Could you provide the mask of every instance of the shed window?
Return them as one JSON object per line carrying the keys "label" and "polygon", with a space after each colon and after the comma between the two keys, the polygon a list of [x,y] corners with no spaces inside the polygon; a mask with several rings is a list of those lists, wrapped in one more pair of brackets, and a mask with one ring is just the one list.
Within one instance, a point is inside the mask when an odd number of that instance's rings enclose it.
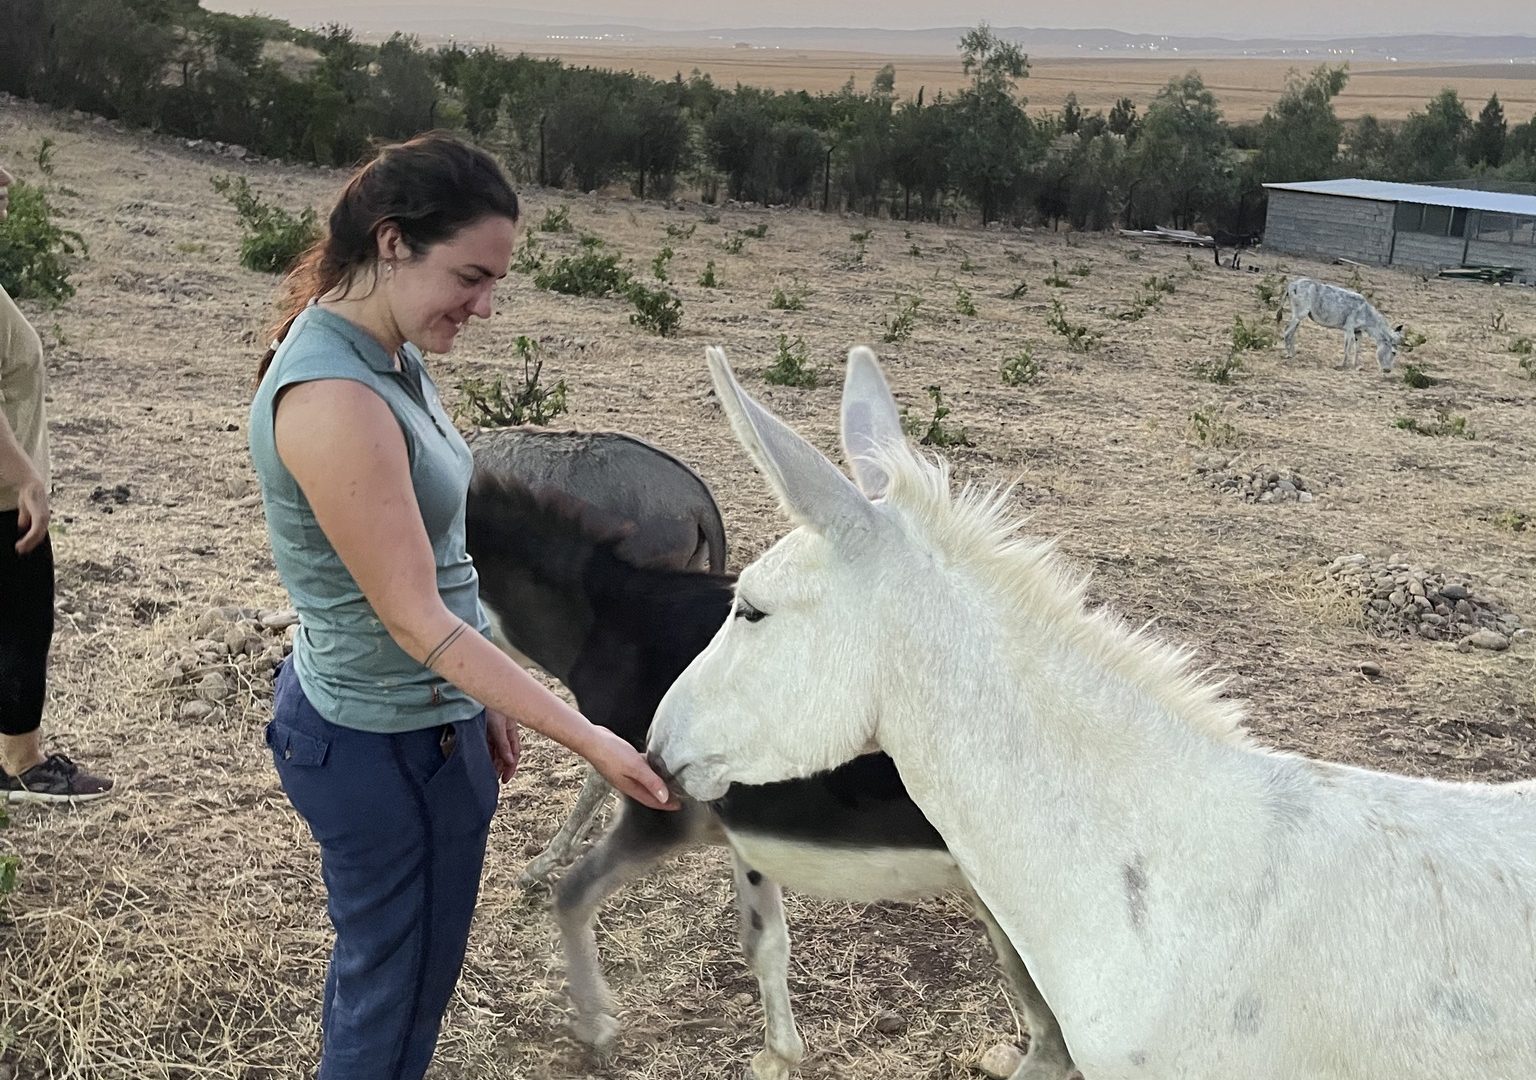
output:
{"label": "shed window", "polygon": [[1531,245],[1536,244],[1536,217],[1513,217],[1512,243]]}
{"label": "shed window", "polygon": [[1415,232],[1419,231],[1422,220],[1423,206],[1419,204],[1399,203],[1396,208],[1395,217],[1395,226],[1397,230]]}
{"label": "shed window", "polygon": [[1477,239],[1485,241],[1504,242],[1511,242],[1515,220],[1512,215],[1483,212],[1480,216],[1477,232]]}
{"label": "shed window", "polygon": [[1440,206],[1425,206],[1422,225],[1418,231],[1435,236],[1444,236],[1448,234],[1451,221],[1451,208]]}

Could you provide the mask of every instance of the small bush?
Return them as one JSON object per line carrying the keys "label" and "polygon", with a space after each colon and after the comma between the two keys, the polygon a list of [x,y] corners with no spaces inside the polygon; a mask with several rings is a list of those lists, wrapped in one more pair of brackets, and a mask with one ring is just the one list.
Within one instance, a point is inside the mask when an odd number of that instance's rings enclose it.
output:
{"label": "small bush", "polygon": [[1532,515],[1513,508],[1506,508],[1497,512],[1488,520],[1497,527],[1516,533],[1536,529],[1536,518]]}
{"label": "small bush", "polygon": [[515,254],[511,264],[511,268],[521,273],[532,274],[542,269],[544,262],[544,255],[535,234],[531,231],[526,234],[524,241]]}
{"label": "small bush", "polygon": [[1398,348],[1402,353],[1410,353],[1427,342],[1427,336],[1410,327],[1405,327]]}
{"label": "small bush", "polygon": [[668,224],[666,227],[666,234],[668,238],[673,239],[686,240],[692,237],[697,227],[697,223],[690,223],[686,227],[675,224]]}
{"label": "small bush", "polygon": [[1245,323],[1241,316],[1235,316],[1232,334],[1232,353],[1237,353],[1249,350],[1262,350],[1271,348],[1275,343],[1275,337],[1271,329],[1259,322],[1252,325]]}
{"label": "small bush", "polygon": [[1221,359],[1214,361],[1202,361],[1195,364],[1193,371],[1197,378],[1217,384],[1228,385],[1232,383],[1237,372],[1241,371],[1241,362],[1239,356],[1234,352]]}
{"label": "small bush", "polygon": [[1060,271],[1058,260],[1052,257],[1052,272],[1045,277],[1044,281],[1049,286],[1062,289],[1071,288],[1071,280]]}
{"label": "small bush", "polygon": [[242,266],[256,272],[285,273],[304,252],[320,239],[320,231],[315,210],[309,206],[296,215],[275,204],[265,202],[252,192],[245,177],[212,177],[212,186],[232,204],[240,220],[243,230],[239,258]]}
{"label": "small bush", "polygon": [[1536,343],[1529,337],[1522,336],[1513,340],[1508,347],[1508,351],[1517,355],[1529,357],[1536,353]]}
{"label": "small bush", "polygon": [[676,331],[682,319],[682,304],[680,299],[664,289],[651,289],[638,283],[628,285],[627,296],[636,309],[630,316],[631,323],[665,338]]}
{"label": "small bush", "polygon": [[1085,278],[1091,275],[1091,267],[1084,263],[1079,263],[1072,268],[1068,273],[1080,278]]}
{"label": "small bush", "polygon": [[792,344],[784,333],[779,335],[775,362],[762,372],[765,381],[774,384],[802,388],[815,388],[819,380],[815,369],[811,367],[803,339],[797,336]]}
{"label": "small bush", "polygon": [[549,269],[540,269],[534,273],[533,283],[539,288],[569,295],[588,297],[602,297],[625,290],[631,282],[631,273],[619,265],[620,256],[616,253],[605,254],[591,246],[579,253],[562,257]]}
{"label": "small bush", "polygon": [[567,411],[567,387],[563,379],[548,389],[540,385],[541,362],[538,341],[519,335],[514,346],[524,362],[523,384],[509,393],[501,375],[489,381],[476,377],[466,377],[459,384],[462,400],[455,413],[459,422],[481,427],[504,427],[526,424],[545,425]]}
{"label": "small bush", "polygon": [[561,205],[546,212],[539,226],[539,230],[545,232],[569,233],[574,231],[574,226],[570,218],[570,209],[568,205]]}
{"label": "small bush", "polygon": [[1395,418],[1393,427],[1425,436],[1475,439],[1476,435],[1468,426],[1468,420],[1466,416],[1450,414],[1443,410],[1437,409],[1432,420],[1424,421],[1411,417],[1399,416]]}
{"label": "small bush", "polygon": [[33,159],[40,172],[47,176],[52,176],[54,172],[54,154],[57,148],[56,142],[50,137],[43,136],[33,154]]}
{"label": "small bush", "polygon": [[1240,440],[1240,436],[1236,428],[1228,421],[1205,410],[1195,410],[1190,416],[1186,431],[1186,437],[1200,445],[1215,448],[1228,448],[1236,446]]}
{"label": "small bush", "polygon": [[728,237],[721,241],[721,248],[728,254],[738,254],[743,251],[745,243],[745,238],[739,234]]}
{"label": "small bush", "polygon": [[1004,385],[1012,387],[1024,386],[1034,382],[1040,374],[1040,364],[1027,346],[1011,356],[1005,358],[1001,365],[1001,380]]}
{"label": "small bush", "polygon": [[720,281],[717,274],[715,264],[713,260],[709,260],[706,265],[698,280],[698,284],[703,287],[710,288],[716,288],[720,286]]}
{"label": "small bush", "polygon": [[918,439],[920,444],[941,447],[972,445],[964,428],[946,424],[945,420],[952,410],[944,404],[940,387],[936,385],[931,385],[926,388],[933,405],[933,414],[926,420],[910,416],[908,409],[901,409],[902,425],[907,434]]}
{"label": "small bush", "polygon": [[78,233],[58,226],[52,220],[52,209],[41,189],[17,180],[9,189],[9,219],[0,224],[0,285],[15,299],[38,299],[59,303],[73,295],[75,290],[68,280],[74,258],[87,253],[87,247]]}
{"label": "small bush", "polygon": [[959,268],[961,272],[971,273],[975,273],[975,267],[967,255],[963,257]]}
{"label": "small bush", "polygon": [[1536,359],[1531,356],[1523,356],[1518,361],[1518,366],[1526,378],[1536,380]]}
{"label": "small bush", "polygon": [[970,317],[977,316],[977,310],[969,291],[963,287],[957,285],[957,296],[955,304],[956,313]]}
{"label": "small bush", "polygon": [[907,340],[915,329],[917,312],[922,302],[921,296],[910,296],[902,303],[896,312],[884,321],[884,333],[883,340],[888,343],[893,343]]}
{"label": "small bush", "polygon": [[658,253],[652,261],[652,269],[654,277],[658,280],[664,282],[668,280],[668,265],[675,254],[674,250],[669,246],[664,246]]}
{"label": "small bush", "polygon": [[1415,365],[1404,365],[1402,378],[1404,383],[1411,388],[1418,389],[1424,389],[1439,384],[1442,380],[1430,376]]}
{"label": "small bush", "polygon": [[781,286],[776,287],[769,304],[770,310],[804,310],[806,290],[801,282],[795,281],[788,292]]}
{"label": "small bush", "polygon": [[1059,300],[1052,299],[1052,312],[1046,318],[1047,325],[1054,331],[1065,338],[1069,349],[1074,352],[1086,353],[1092,350],[1099,340],[1100,335],[1092,331],[1084,324],[1074,324],[1069,321]]}
{"label": "small bush", "polygon": [[1260,304],[1267,310],[1278,313],[1280,309],[1283,292],[1283,282],[1279,277],[1273,274],[1266,274],[1263,278],[1255,287]]}
{"label": "small bush", "polygon": [[863,244],[873,237],[873,230],[868,229],[850,233],[850,240],[857,244]]}
{"label": "small bush", "polygon": [[1019,299],[1023,297],[1027,294],[1029,287],[1027,280],[1020,280],[1009,293],[1009,299]]}
{"label": "small bush", "polygon": [[921,258],[923,255],[922,249],[916,243],[910,244],[909,253],[912,258]]}
{"label": "small bush", "polygon": [[1142,284],[1145,291],[1150,294],[1172,294],[1176,292],[1176,285],[1172,275],[1164,275],[1160,277],[1155,274],[1145,279]]}
{"label": "small bush", "polygon": [[739,235],[743,237],[759,239],[766,237],[768,230],[768,225],[765,221],[754,226],[739,230]]}

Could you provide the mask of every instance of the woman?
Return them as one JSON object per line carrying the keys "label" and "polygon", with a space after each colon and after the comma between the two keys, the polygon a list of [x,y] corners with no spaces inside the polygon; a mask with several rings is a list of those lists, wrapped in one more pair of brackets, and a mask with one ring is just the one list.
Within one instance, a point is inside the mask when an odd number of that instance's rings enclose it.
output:
{"label": "woman", "polygon": [[[0,800],[56,805],[93,801],[111,793],[113,781],[87,773],[62,753],[44,753],[41,725],[46,695],[46,672],[54,625],[54,557],[50,538],[49,467],[46,408],[46,371],[41,341],[4,288],[0,286]],[[13,176],[0,164],[0,223],[8,217]]]}
{"label": "woman", "polygon": [[447,353],[470,317],[490,318],[493,284],[507,273],[517,239],[518,201],[493,158],[448,136],[432,133],[386,149],[350,179],[330,215],[328,232],[287,278],[289,317],[265,360],[251,413],[250,438],[277,569],[301,618],[293,656],[280,672],[268,741],[285,791],[318,840],[336,940],[323,994],[321,1080],[401,1080],[423,1076],[463,958],[498,786],[512,778],[518,759],[517,723],[526,724],[584,756],[618,789],[652,807],[673,808],[666,786],[626,742],[567,707],[489,641],[475,571],[464,549],[464,509],[473,462],[423,366],[422,352]]}

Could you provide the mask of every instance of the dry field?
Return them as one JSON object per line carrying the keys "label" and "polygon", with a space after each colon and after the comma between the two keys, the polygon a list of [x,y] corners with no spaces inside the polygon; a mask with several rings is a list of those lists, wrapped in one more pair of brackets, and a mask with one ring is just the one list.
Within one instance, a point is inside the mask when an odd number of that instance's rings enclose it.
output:
{"label": "dry field", "polygon": [[[1536,290],[1447,283],[1370,269],[1363,282],[1384,309],[1428,336],[1411,359],[1444,382],[1419,391],[1370,371],[1339,371],[1340,339],[1308,325],[1293,364],[1275,348],[1248,353],[1233,385],[1198,380],[1192,368],[1227,355],[1235,317],[1269,324],[1255,292],[1264,275],[1213,268],[1209,257],[1100,237],[918,226],[804,212],[657,204],[529,191],[530,220],[566,203],[575,222],[623,250],[642,274],[663,242],[677,249],[671,272],[686,309],[680,336],[661,340],[630,326],[625,304],[543,294],[514,274],[494,321],[476,326],[435,370],[447,397],[465,373],[510,372],[516,334],[537,335],[546,351],[545,377],[569,382],[572,426],[625,429],[665,445],[696,465],[721,499],[738,567],[785,529],[709,395],[702,347],[725,344],[748,386],[827,451],[834,448],[840,356],[854,342],[876,344],[899,399],[922,414],[928,385],[939,385],[974,445],[948,451],[962,479],[1020,482],[1017,508],[1094,577],[1090,595],[1188,645],[1247,701],[1260,739],[1334,760],[1449,778],[1536,778],[1536,650],[1528,636],[1500,654],[1367,631],[1359,608],[1312,580],[1317,564],[1358,551],[1380,561],[1394,553],[1469,582],[1530,623],[1536,615],[1536,528],[1509,528],[1536,511],[1536,388],[1507,349],[1514,335],[1536,336]],[[153,686],[212,605],[281,605],[246,454],[246,402],[275,282],[238,267],[236,219],[208,178],[238,168],[264,196],[328,205],[340,175],[294,167],[232,164],[170,143],[11,104],[0,108],[0,151],[26,180],[39,180],[28,151],[54,137],[58,202],[92,246],[74,299],[56,311],[30,307],[50,351],[60,603],[48,728],[55,743],[121,779],[118,798],[69,812],[17,808],[1,844],[23,857],[20,889],[0,909],[0,1076],[30,1080],[267,1080],[312,1075],[327,930],[315,848],[279,789],[262,739],[269,689],[260,679],[241,684],[226,711],[196,723],[179,718],[185,693]],[[600,1066],[568,1038],[547,894],[517,888],[516,872],[554,831],[581,778],[574,758],[534,738],[519,779],[503,794],[467,967],[431,1076],[699,1080],[739,1076],[761,1039],[756,986],[736,952],[727,863],[714,851],[693,855],[628,889],[605,910],[598,929],[626,1029],[617,1057]],[[980,1051],[999,1040],[1022,1040],[980,934],[957,902],[857,906],[790,896],[791,988],[809,1050],[804,1077],[972,1078]],[[1239,473],[1263,464],[1304,474],[1317,494],[1313,503],[1254,504],[1217,491],[1194,467],[1217,451],[1197,444],[1192,414],[1235,445],[1221,453]],[[813,391],[768,387],[759,376],[782,334],[802,337],[827,378]],[[1476,439],[1430,437],[1394,427],[1395,417],[1429,418],[1437,407],[1467,418]],[[1052,300],[1103,338],[1089,353],[1071,353],[1045,324]],[[910,341],[881,344],[881,323],[911,294],[924,297]],[[1042,363],[1038,381],[1017,389],[1000,384],[999,361],[1027,346]],[[1117,319],[1154,273],[1177,287],[1139,323]],[[1342,279],[1341,268],[1258,254],[1262,269]],[[804,311],[769,311],[771,289],[805,287]],[[1045,284],[1052,262],[1089,271],[1062,290]],[[760,223],[768,232],[731,255],[720,242]],[[906,1017],[903,1033],[879,1034],[871,1022],[884,1009]],[[712,258],[722,287],[694,284]],[[968,290],[979,314],[957,313],[958,287]],[[862,264],[850,234],[870,230]]]}
{"label": "dry field", "polygon": [[[939,90],[951,92],[967,83],[958,55],[921,56],[783,49],[693,49],[582,44],[554,48],[549,40],[496,41],[506,51],[558,57],[568,65],[630,70],[664,80],[696,70],[710,74],[716,83],[727,87],[740,83],[779,90],[836,91],[852,76],[858,89],[867,90],[876,72],[887,62],[895,65],[897,94],[904,100],[925,86],[928,100]],[[1216,96],[1228,121],[1258,120],[1282,92],[1289,70],[1345,61],[1346,57],[1323,54],[1286,60],[1195,57],[1174,59],[1033,57],[1030,74],[1019,86],[1034,110],[1057,110],[1070,92],[1086,110],[1107,109],[1119,98],[1127,95],[1143,110],[1168,81],[1196,68]],[[1511,125],[1536,114],[1536,64],[1433,64],[1352,62],[1350,83],[1334,103],[1339,117],[1350,120],[1369,113],[1381,119],[1400,119],[1419,109],[1445,86],[1455,87],[1473,114],[1497,91]]]}

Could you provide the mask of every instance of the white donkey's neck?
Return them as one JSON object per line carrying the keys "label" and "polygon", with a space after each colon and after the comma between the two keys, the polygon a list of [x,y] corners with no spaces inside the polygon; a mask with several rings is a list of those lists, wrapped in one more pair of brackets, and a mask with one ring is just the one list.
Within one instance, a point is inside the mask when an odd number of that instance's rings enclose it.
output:
{"label": "white donkey's neck", "polygon": [[[1156,1000],[1173,967],[1200,962],[1176,938],[1145,933],[1147,920],[1199,927],[1201,905],[1263,889],[1276,829],[1283,827],[1290,804],[1303,800],[1310,779],[1303,761],[1247,748],[1236,734],[1222,735],[1183,715],[1164,689],[1150,691],[1125,674],[1104,667],[1091,642],[1062,640],[1055,626],[1001,644],[973,643],[974,651],[951,646],[944,655],[975,657],[966,671],[946,671],[943,686],[922,677],[890,692],[880,705],[879,742],[895,761],[911,795],[943,836],[968,879],[1008,933],[1065,1029],[1091,1032],[1097,1023],[1126,1024],[1128,1017],[1102,1015],[1098,980],[1115,979],[1129,999]],[[1212,956],[1231,954],[1215,942]]]}

